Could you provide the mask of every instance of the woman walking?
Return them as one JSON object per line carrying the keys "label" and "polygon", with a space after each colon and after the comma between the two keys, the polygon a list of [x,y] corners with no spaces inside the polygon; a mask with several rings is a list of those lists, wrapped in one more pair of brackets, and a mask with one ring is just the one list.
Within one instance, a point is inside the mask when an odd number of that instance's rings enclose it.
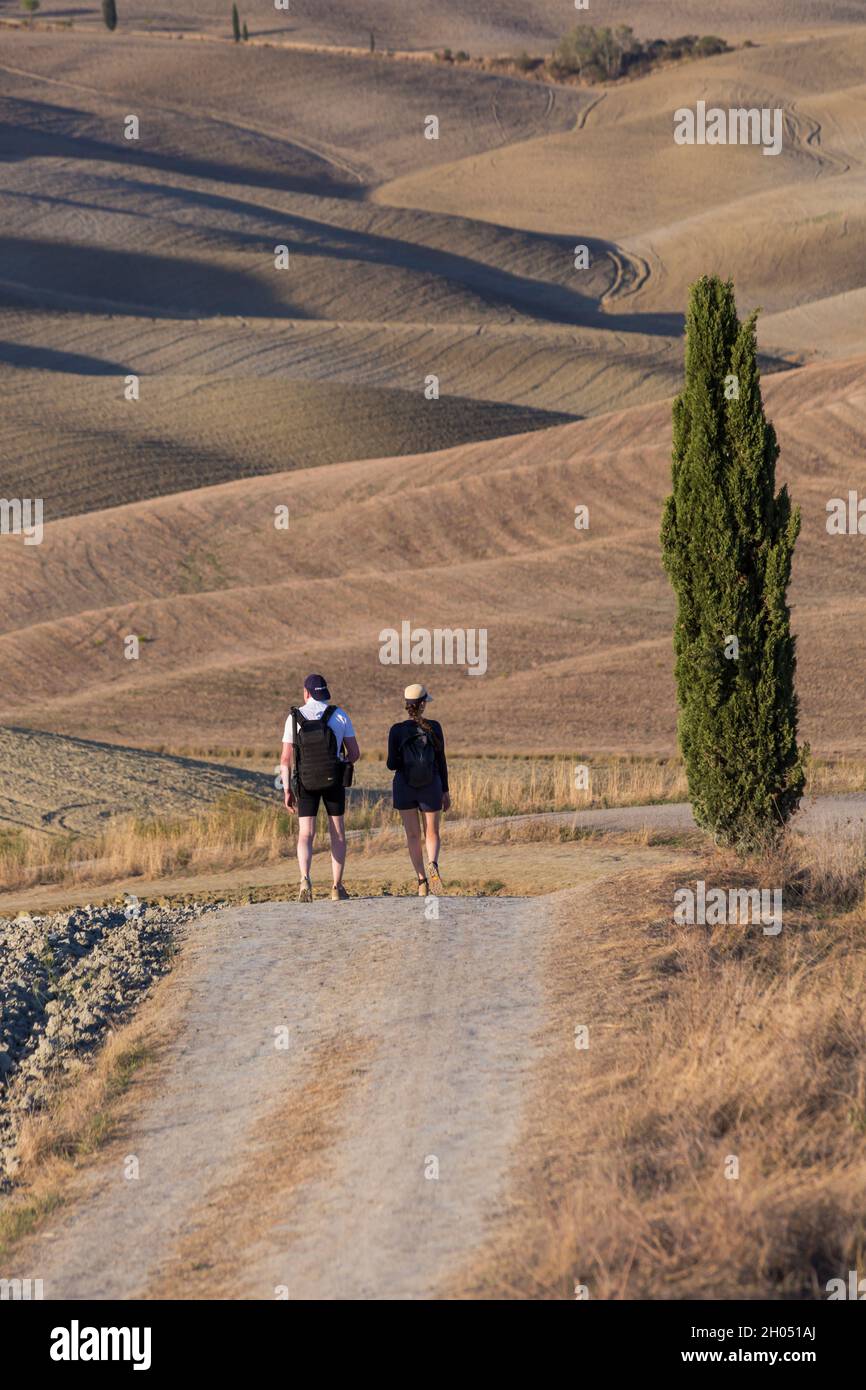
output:
{"label": "woman walking", "polygon": [[[404,697],[407,717],[391,727],[389,734],[387,767],[394,772],[393,787],[393,804],[402,816],[410,858],[417,874],[419,896],[426,896],[432,887],[434,892],[443,888],[438,865],[440,846],[440,812],[449,810],[448,776],[443,733],[440,723],[424,718],[425,707],[431,698],[424,685],[414,684],[405,688]],[[425,870],[420,817],[423,821],[430,877]]]}

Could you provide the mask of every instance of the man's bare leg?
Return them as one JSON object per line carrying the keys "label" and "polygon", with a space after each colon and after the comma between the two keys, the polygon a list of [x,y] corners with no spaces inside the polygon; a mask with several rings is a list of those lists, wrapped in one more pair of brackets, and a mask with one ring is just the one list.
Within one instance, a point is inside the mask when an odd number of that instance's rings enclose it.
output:
{"label": "man's bare leg", "polygon": [[346,843],[344,823],[344,816],[329,816],[329,830],[333,879],[333,884],[336,889],[342,884],[346,853]]}
{"label": "man's bare leg", "polygon": [[316,821],[316,817],[310,816],[299,816],[298,825],[297,855],[301,879],[301,894],[309,881],[313,850],[313,843]]}

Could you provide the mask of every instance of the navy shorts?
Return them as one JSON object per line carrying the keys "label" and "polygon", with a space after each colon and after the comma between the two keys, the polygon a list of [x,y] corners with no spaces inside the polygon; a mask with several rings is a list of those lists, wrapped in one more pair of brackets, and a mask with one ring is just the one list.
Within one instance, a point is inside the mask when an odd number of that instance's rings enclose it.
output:
{"label": "navy shorts", "polygon": [[401,771],[394,774],[393,785],[393,805],[395,810],[409,810],[416,809],[433,812],[442,810],[443,792],[441,777],[437,772],[427,786],[420,788],[412,788]]}

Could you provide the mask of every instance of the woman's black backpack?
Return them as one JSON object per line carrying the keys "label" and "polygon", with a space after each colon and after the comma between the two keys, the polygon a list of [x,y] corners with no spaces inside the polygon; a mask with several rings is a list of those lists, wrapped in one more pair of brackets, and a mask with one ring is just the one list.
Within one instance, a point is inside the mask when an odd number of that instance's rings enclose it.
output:
{"label": "woman's black backpack", "polygon": [[432,782],[436,774],[436,753],[432,735],[419,727],[403,741],[401,749],[402,771],[409,786],[415,789],[426,787]]}
{"label": "woman's black backpack", "polygon": [[307,719],[296,707],[292,708],[294,743],[300,787],[309,792],[321,792],[343,785],[343,766],[339,758],[339,750],[336,736],[328,723],[337,707],[329,704],[319,719]]}

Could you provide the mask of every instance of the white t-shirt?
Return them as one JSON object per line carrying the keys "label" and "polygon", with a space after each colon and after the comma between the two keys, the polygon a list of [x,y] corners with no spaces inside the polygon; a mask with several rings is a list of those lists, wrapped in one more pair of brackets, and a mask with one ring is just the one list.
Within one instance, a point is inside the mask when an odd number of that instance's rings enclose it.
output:
{"label": "white t-shirt", "polygon": [[[346,711],[337,706],[329,720],[329,726],[335,734],[340,758],[345,761],[342,749],[344,740],[349,737],[354,737],[355,731],[351,720]],[[298,709],[305,718],[313,720],[321,718],[329,703],[311,698]],[[283,743],[293,744],[293,730],[291,712],[287,719],[283,736]]]}

